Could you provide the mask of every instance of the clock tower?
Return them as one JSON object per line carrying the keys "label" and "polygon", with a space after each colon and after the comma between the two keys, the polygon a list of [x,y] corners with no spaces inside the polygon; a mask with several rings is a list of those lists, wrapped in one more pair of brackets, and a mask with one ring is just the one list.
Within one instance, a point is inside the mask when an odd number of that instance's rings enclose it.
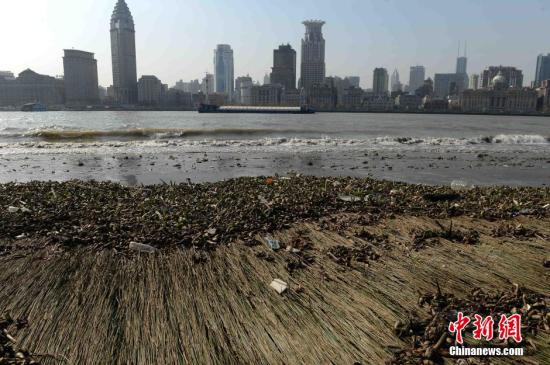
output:
{"label": "clock tower", "polygon": [[133,104],[137,103],[137,73],[136,60],[135,31],[133,18],[125,0],[118,0],[113,12],[110,25],[113,83],[115,101],[120,104]]}

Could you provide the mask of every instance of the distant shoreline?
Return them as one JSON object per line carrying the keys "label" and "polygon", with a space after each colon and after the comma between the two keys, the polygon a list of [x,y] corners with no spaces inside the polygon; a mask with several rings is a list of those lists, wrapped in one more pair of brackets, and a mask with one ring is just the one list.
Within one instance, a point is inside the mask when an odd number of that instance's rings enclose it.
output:
{"label": "distant shoreline", "polygon": [[[380,114],[407,114],[424,115],[428,114],[439,115],[453,115],[500,116],[518,116],[541,117],[550,117],[550,113],[494,113],[447,111],[400,111],[396,110],[390,111],[362,110],[319,110],[315,113],[331,113]],[[197,109],[193,108],[130,108],[114,107],[112,108],[77,109],[59,109],[49,110],[46,112],[57,112],[62,111],[79,112],[102,111],[121,111],[150,112],[175,111],[184,111],[197,112]],[[20,112],[20,110],[0,110],[0,112]]]}

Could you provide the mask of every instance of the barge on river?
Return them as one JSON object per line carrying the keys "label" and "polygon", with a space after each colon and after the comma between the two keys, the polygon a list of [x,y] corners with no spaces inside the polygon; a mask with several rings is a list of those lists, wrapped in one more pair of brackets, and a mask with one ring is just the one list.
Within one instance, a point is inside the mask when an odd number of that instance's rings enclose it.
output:
{"label": "barge on river", "polygon": [[273,106],[220,106],[208,104],[201,104],[198,110],[199,113],[249,113],[272,114],[312,114],[316,111],[305,106],[299,107]]}

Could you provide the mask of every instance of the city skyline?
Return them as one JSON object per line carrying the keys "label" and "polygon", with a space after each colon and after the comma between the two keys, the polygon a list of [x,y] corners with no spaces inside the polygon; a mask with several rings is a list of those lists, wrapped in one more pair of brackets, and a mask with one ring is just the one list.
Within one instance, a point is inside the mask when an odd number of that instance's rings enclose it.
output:
{"label": "city skyline", "polygon": [[[372,84],[372,70],[379,66],[398,71],[406,76],[411,65],[420,64],[426,66],[426,77],[454,71],[457,41],[468,41],[468,72],[479,73],[489,65],[510,65],[523,70],[527,86],[534,78],[537,55],[548,53],[550,46],[545,48],[543,22],[516,18],[513,26],[505,23],[513,16],[517,17],[517,8],[525,8],[526,2],[505,7],[494,7],[495,1],[479,4],[469,1],[453,4],[423,6],[422,14],[407,12],[407,8],[419,4],[398,4],[394,0],[383,3],[350,1],[336,8],[326,1],[308,2],[299,8],[289,6],[287,16],[283,19],[285,0],[275,10],[273,4],[250,5],[250,1],[238,0],[228,11],[222,11],[223,4],[219,1],[189,1],[183,6],[175,1],[165,0],[160,8],[139,0],[128,0],[136,25],[136,45],[138,76],[154,74],[165,83],[172,85],[178,80],[201,79],[207,71],[212,73],[211,50],[217,44],[230,44],[235,52],[235,77],[248,74],[259,81],[271,67],[272,50],[280,44],[289,43],[297,52],[297,58],[301,60],[300,40],[303,35],[303,19],[318,18],[327,22],[323,34],[326,40],[326,76],[355,74],[361,77],[361,87],[366,88]],[[64,0],[53,0],[46,5],[25,0],[2,5],[7,12],[21,13],[25,8],[26,20],[41,27],[38,33],[35,28],[8,38],[0,69],[19,73],[28,67],[42,74],[63,74],[61,58],[64,50],[73,48],[94,53],[98,61],[99,83],[105,87],[112,84],[109,38],[106,34],[105,24],[110,18],[115,0],[82,1],[77,4]],[[385,27],[391,20],[389,9],[400,19],[408,16],[407,26],[416,26],[411,33],[402,27]],[[460,12],[469,11],[470,20],[459,23],[464,29],[456,30],[456,21],[448,16],[456,6]],[[355,8],[377,10],[371,22],[358,22]],[[239,10],[258,17],[251,21],[242,21],[236,25],[231,21]],[[12,16],[0,25],[0,31],[6,32],[17,23],[17,16]],[[540,1],[527,1],[540,10],[533,18],[549,13]],[[530,43],[523,40],[522,24],[529,25]],[[186,9],[194,14],[196,18],[192,24],[188,14],[181,13]],[[473,8],[486,15],[483,23]],[[347,14],[349,22],[343,22],[336,18]],[[21,47],[26,42],[33,42],[37,47]],[[429,21],[433,31],[429,31],[423,21]],[[365,20],[373,16],[371,12],[364,14]],[[218,21],[224,15],[227,26]],[[61,13],[65,21],[55,21]],[[201,19],[209,19],[206,29]],[[512,52],[510,48],[511,43],[518,49]],[[424,32],[429,38],[419,37]],[[444,22],[444,29],[437,29]],[[440,41],[445,34],[445,42]]]}

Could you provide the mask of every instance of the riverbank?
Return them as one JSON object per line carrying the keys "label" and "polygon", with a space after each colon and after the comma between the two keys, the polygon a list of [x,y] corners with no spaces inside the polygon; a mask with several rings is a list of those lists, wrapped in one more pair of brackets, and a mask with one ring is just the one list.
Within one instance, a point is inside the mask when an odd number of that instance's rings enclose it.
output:
{"label": "riverbank", "polygon": [[[298,363],[344,363],[381,364],[393,357],[394,364],[426,360],[426,349],[437,345],[432,333],[418,351],[411,351],[414,341],[401,330],[411,319],[430,320],[430,305],[419,306],[419,294],[452,295],[467,300],[476,286],[488,293],[517,291],[511,283],[517,283],[533,304],[549,292],[550,269],[544,255],[550,248],[550,188],[481,188],[463,190],[351,178],[290,177],[244,178],[214,183],[127,187],[111,183],[88,182],[0,184],[0,282],[0,307],[14,318],[25,318],[28,322],[17,333],[17,346],[26,348],[44,363]],[[543,364],[550,354],[545,313],[542,322],[525,323],[538,332],[524,333],[526,358],[503,358],[503,363]],[[447,358],[449,343],[431,352],[430,361]],[[281,295],[269,285],[276,278],[289,285]],[[154,253],[136,252],[137,243]],[[437,294],[438,283],[443,293]]]}
{"label": "riverbank", "polygon": [[[0,174],[0,182],[16,181],[20,182],[39,181],[95,180],[119,182],[129,186],[187,182],[189,178],[194,182],[214,182],[229,178],[278,174],[283,176],[293,172],[307,175],[340,177],[345,176],[360,178],[368,177],[387,180],[435,185],[449,185],[454,181],[461,181],[478,186],[496,185],[505,186],[546,186],[550,180],[550,154],[545,150],[528,152],[492,150],[448,150],[444,147],[422,148],[415,149],[414,144],[408,149],[349,146],[348,150],[340,151],[330,145],[316,147],[306,140],[302,143],[288,141],[288,149],[275,140],[272,146],[255,147],[254,142],[241,141],[233,146],[228,142],[221,141],[210,146],[199,142],[195,145],[180,145],[176,142],[156,143],[127,143],[119,142],[99,144],[93,143],[38,143],[18,148],[0,148],[0,167],[5,172]],[[309,148],[299,154],[283,150],[305,148]]]}

